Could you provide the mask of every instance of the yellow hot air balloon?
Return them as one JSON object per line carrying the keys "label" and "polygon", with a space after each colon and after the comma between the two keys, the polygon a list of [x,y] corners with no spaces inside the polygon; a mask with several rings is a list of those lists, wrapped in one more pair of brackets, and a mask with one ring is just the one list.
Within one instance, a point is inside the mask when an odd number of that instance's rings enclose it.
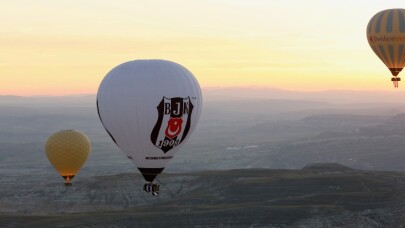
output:
{"label": "yellow hot air balloon", "polygon": [[47,156],[49,160],[62,177],[65,179],[65,186],[70,186],[72,185],[71,181],[80,169],[87,159],[89,155],[91,148],[90,140],[88,138],[85,134],[79,131],[73,130],[62,130],[51,135],[47,140],[45,146],[45,151]]}
{"label": "yellow hot air balloon", "polygon": [[374,52],[390,70],[393,76],[391,80],[393,81],[395,87],[398,87],[398,82],[400,79],[398,75],[405,66],[405,9],[386,9],[374,15],[369,22],[367,28],[367,36],[369,44]]}

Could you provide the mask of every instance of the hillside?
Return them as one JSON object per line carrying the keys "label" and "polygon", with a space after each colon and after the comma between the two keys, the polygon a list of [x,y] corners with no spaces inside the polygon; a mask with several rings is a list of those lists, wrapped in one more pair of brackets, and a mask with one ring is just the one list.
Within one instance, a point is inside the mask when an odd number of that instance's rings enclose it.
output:
{"label": "hillside", "polygon": [[266,226],[287,227],[291,226],[310,227],[340,226],[345,227],[398,227],[405,222],[405,210],[403,202],[405,195],[405,173],[395,172],[360,171],[336,164],[315,164],[300,170],[280,170],[258,169],[219,171],[207,171],[183,174],[166,174],[159,178],[162,194],[158,197],[149,196],[141,191],[143,181],[139,175],[131,173],[83,178],[75,182],[72,188],[64,188],[61,182],[40,181],[23,177],[16,178],[0,175],[0,227],[8,226],[53,227],[61,226],[66,227],[76,226],[85,227],[121,227],[138,225],[144,227],[217,226]]}

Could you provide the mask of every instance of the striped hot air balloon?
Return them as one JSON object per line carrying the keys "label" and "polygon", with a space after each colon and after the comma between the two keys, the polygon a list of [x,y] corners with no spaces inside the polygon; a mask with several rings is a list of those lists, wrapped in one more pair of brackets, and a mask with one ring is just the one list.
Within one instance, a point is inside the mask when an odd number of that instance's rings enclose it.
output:
{"label": "striped hot air balloon", "polygon": [[374,15],[369,22],[367,28],[367,36],[369,44],[374,52],[390,70],[393,76],[391,80],[394,82],[394,86],[398,88],[398,82],[400,79],[398,75],[405,66],[405,9],[386,9]]}

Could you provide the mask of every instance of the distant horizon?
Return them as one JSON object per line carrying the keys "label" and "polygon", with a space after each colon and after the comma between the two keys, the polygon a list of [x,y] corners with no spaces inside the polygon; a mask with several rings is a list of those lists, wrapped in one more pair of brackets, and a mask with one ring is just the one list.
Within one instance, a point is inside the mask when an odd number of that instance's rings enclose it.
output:
{"label": "distant horizon", "polygon": [[[405,103],[405,93],[395,89],[389,90],[330,90],[310,91],[288,90],[271,87],[252,87],[247,86],[243,87],[202,87],[203,103],[210,102],[214,102],[229,101],[234,102],[240,100],[249,100],[253,102],[266,100],[281,101],[303,101],[339,104],[352,104],[356,103],[360,104],[364,103],[371,104],[394,104],[401,105]],[[69,103],[73,104],[77,102],[80,104],[82,98],[85,103],[94,102],[97,93],[75,93],[77,94],[45,95],[41,94],[37,95],[15,95],[11,94],[5,95],[0,95],[0,104],[20,104],[32,102],[36,102],[45,103],[49,102],[53,103],[59,99],[69,99]]]}
{"label": "distant horizon", "polygon": [[[257,91],[270,90],[283,92],[300,93],[318,93],[339,92],[337,93],[344,92],[357,92],[361,93],[365,92],[388,93],[398,93],[403,92],[403,90],[391,88],[385,89],[330,89],[308,90],[296,90],[266,86],[258,86],[255,85],[251,86],[213,86],[201,87],[202,90],[208,90],[212,91],[217,90],[238,90],[236,89],[244,90]],[[6,96],[25,97],[54,97],[77,96],[85,96],[96,95],[98,92],[84,92],[82,93],[74,93],[52,94],[46,94],[42,93],[34,94],[19,94],[15,93],[13,94],[5,93],[0,95],[4,97]],[[405,89],[405,83],[404,85],[404,91]]]}

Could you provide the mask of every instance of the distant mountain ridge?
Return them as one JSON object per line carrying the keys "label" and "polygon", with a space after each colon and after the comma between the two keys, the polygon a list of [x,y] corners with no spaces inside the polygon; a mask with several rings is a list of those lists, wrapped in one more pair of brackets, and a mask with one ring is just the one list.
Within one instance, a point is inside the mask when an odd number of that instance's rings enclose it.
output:
{"label": "distant mountain ridge", "polygon": [[203,88],[203,95],[209,100],[218,100],[241,99],[266,99],[297,100],[306,100],[336,103],[396,103],[403,104],[405,99],[405,94],[398,90],[376,91],[335,90],[313,91],[294,91],[263,87],[232,87],[228,88]]}
{"label": "distant mountain ridge", "polygon": [[[369,103],[367,104],[376,103],[404,104],[405,94],[397,90],[376,91],[360,90],[334,90],[312,91],[297,91],[285,90],[268,87],[203,87],[202,89],[204,100],[209,101],[244,100],[265,100],[269,99],[280,100],[299,100],[338,103]],[[75,94],[77,95],[54,96],[47,96],[43,95],[39,96],[0,95],[0,103],[6,101],[36,100],[45,99],[43,100],[62,99],[67,98],[71,99],[80,98],[86,98],[95,99],[96,94]]]}
{"label": "distant mountain ridge", "polygon": [[302,170],[319,171],[342,171],[354,171],[354,169],[348,167],[337,163],[316,163],[308,165],[307,165],[302,168]]}

